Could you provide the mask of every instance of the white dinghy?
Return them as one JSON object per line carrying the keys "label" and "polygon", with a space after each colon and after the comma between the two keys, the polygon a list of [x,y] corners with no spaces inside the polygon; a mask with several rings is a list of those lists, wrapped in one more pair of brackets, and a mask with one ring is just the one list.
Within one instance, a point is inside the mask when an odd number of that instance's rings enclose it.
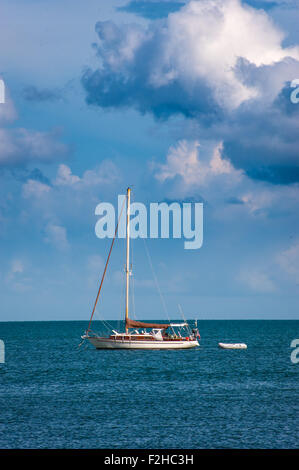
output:
{"label": "white dinghy", "polygon": [[244,343],[218,343],[219,347],[223,349],[247,349],[247,345]]}

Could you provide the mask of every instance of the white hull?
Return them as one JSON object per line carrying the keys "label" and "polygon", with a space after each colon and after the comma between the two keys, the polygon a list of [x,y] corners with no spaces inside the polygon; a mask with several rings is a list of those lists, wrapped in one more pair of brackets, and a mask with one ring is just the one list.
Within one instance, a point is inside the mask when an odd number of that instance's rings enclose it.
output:
{"label": "white hull", "polygon": [[223,349],[247,349],[247,345],[244,343],[232,343],[234,344],[226,343],[218,343],[219,347]]}
{"label": "white hull", "polygon": [[158,341],[160,340],[149,341],[141,340],[117,340],[108,338],[92,337],[88,337],[88,340],[98,349],[141,349],[145,350],[164,349],[187,349],[194,348],[199,346],[198,340],[173,340],[171,341],[165,340]]}

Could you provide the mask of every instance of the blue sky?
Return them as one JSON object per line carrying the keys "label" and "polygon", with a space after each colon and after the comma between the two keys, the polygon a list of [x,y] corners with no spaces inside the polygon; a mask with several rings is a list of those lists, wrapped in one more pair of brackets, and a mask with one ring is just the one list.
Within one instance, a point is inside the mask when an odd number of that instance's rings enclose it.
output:
{"label": "blue sky", "polygon": [[[6,104],[0,104],[0,279],[1,303],[0,320],[88,320],[110,243],[95,236],[95,206],[102,201],[115,201],[132,184],[135,200],[147,204],[151,202],[192,200],[204,201],[204,242],[200,250],[184,250],[183,240],[148,240],[147,244],[170,318],[178,318],[178,303],[189,318],[298,318],[299,248],[298,215],[299,191],[299,106],[290,102],[290,82],[299,76],[299,12],[297,0],[274,1],[240,0],[156,1],[2,0],[0,23],[0,76],[6,83]],[[134,288],[134,307],[137,319],[166,318],[146,255],[143,239],[133,242]],[[123,281],[124,241],[118,240],[113,251],[97,318],[122,319],[124,303]]]}

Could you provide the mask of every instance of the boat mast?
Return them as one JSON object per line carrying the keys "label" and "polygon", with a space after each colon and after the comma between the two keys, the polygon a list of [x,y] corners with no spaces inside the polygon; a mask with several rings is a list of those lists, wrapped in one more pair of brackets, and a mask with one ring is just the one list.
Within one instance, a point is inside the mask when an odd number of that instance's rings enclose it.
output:
{"label": "boat mast", "polygon": [[126,271],[125,269],[126,275],[126,295],[125,316],[125,322],[126,334],[128,333],[128,329],[127,324],[129,308],[129,279],[130,271],[129,267],[130,237],[130,194],[131,190],[129,187],[127,190],[127,208],[126,229]]}

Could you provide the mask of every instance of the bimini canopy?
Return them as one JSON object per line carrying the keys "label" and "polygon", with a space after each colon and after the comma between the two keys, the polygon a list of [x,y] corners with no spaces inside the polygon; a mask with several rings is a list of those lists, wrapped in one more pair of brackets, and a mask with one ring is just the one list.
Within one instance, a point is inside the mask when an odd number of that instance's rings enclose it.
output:
{"label": "bimini canopy", "polygon": [[132,320],[128,318],[126,320],[126,328],[154,328],[165,329],[169,327],[171,325],[169,324],[151,323],[140,322],[138,321]]}

